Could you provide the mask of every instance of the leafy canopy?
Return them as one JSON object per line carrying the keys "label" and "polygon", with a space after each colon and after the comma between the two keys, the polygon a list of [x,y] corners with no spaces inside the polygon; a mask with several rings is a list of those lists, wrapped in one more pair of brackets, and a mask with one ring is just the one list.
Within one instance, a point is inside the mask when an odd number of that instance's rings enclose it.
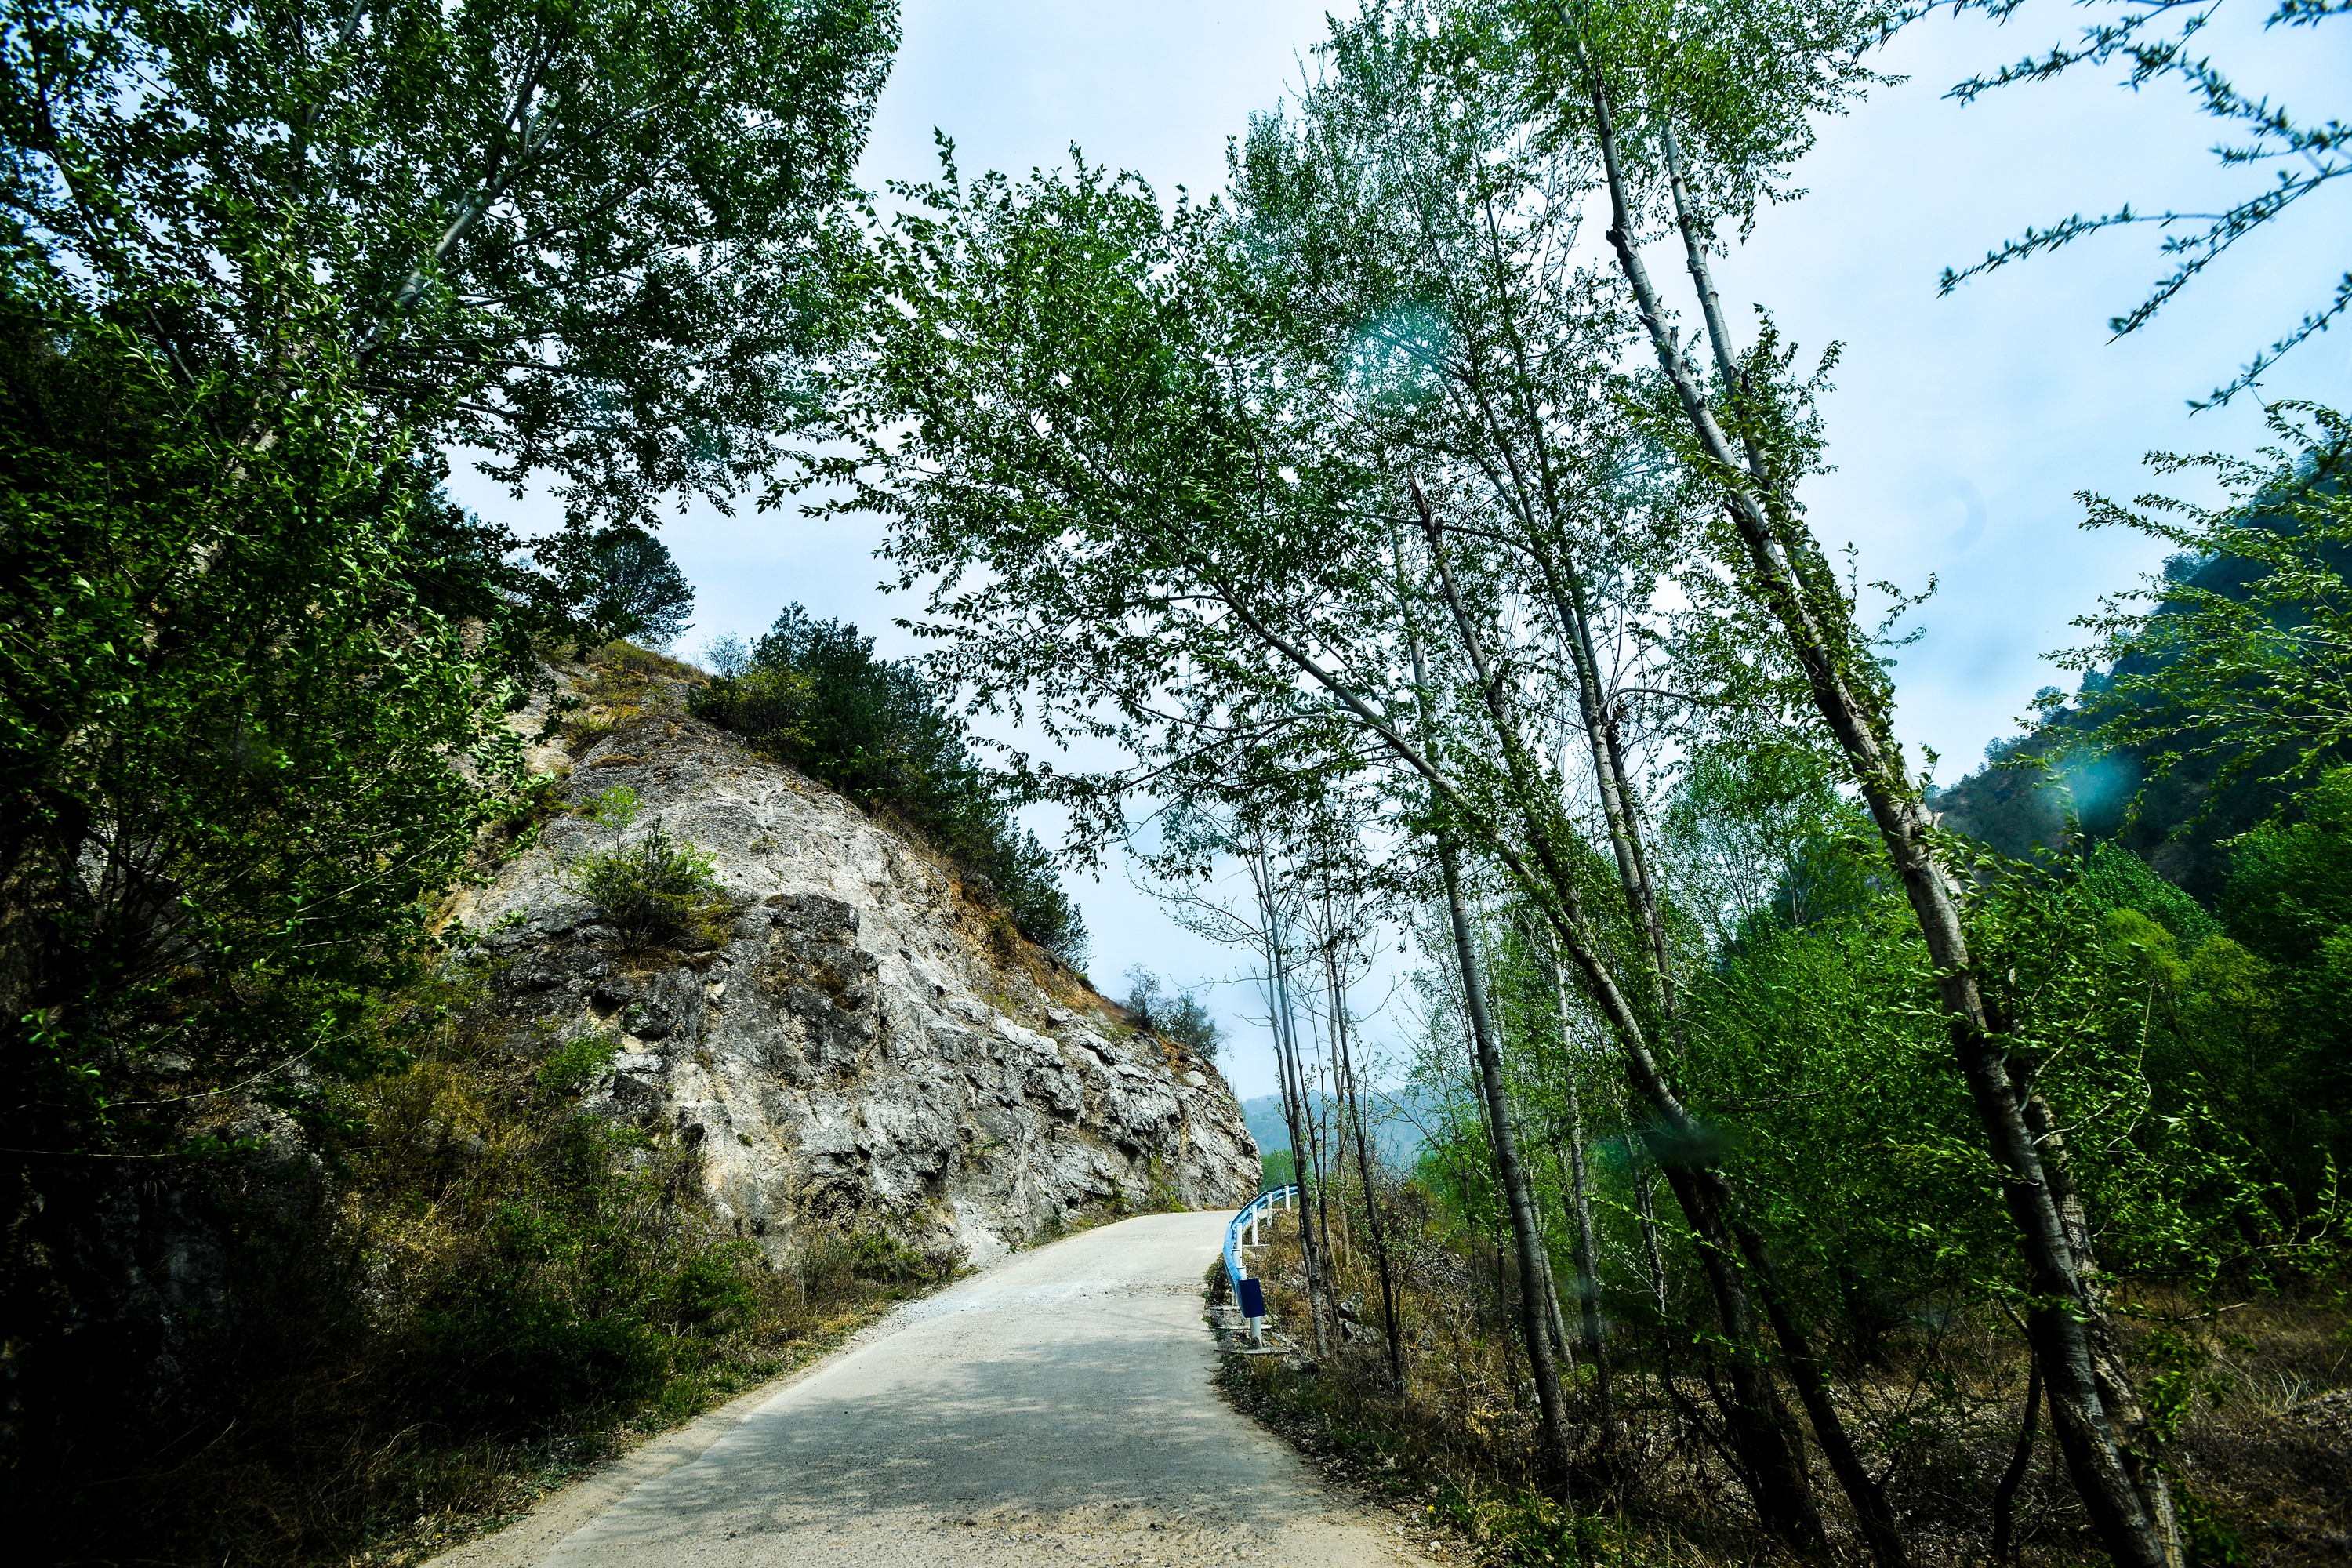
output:
{"label": "leafy canopy", "polygon": [[355,458],[374,422],[342,365],[313,370],[303,399],[273,406],[268,441],[235,447],[218,431],[253,419],[252,403],[223,374],[184,391],[128,329],[86,319],[62,332],[11,298],[0,322],[0,861],[7,874],[6,1129],[15,1146],[39,1150],[79,1139],[173,1139],[173,1115],[204,1110],[206,1092],[236,1082],[299,1101],[296,1082],[363,1068],[373,1058],[358,1025],[373,992],[417,975],[430,906],[462,870],[473,832],[494,808],[483,787],[520,782],[520,740],[501,721],[511,697],[498,632],[426,591],[446,562],[447,532],[411,468]]}
{"label": "leafy canopy", "polygon": [[[768,467],[807,411],[803,365],[830,340],[833,230],[897,37],[892,0],[62,0],[14,9],[0,53],[0,197],[16,251],[138,331],[184,388],[226,369],[282,390],[330,347],[350,358],[352,388],[384,422],[368,449],[393,452],[399,438],[472,449],[509,482],[544,474],[574,513],[625,521],[647,518],[670,491],[723,496]],[[330,308],[305,315],[294,278],[314,285]]]}

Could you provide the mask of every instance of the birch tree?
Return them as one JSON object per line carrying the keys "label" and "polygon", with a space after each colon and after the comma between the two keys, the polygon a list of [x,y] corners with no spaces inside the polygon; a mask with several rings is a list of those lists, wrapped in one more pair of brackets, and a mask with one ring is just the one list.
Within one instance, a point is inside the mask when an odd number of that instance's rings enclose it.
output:
{"label": "birch tree", "polygon": [[[1732,343],[1713,277],[1714,226],[1742,222],[1811,137],[1808,115],[1838,110],[1868,80],[1860,62],[1879,21],[1868,9],[1577,5],[1535,13],[1533,26],[1555,62],[1550,108],[1559,133],[1594,149],[1605,173],[1610,251],[1672,395],[1673,427],[1721,498],[1723,558],[1745,592],[1768,610],[1863,798],[1918,921],[1937,971],[1953,1051],[1997,1164],[2032,1289],[2030,1327],[2069,1468],[2107,1549],[2121,1563],[2177,1564],[2183,1552],[2154,1436],[2107,1318],[2089,1217],[2068,1167],[2062,1118],[2034,1088],[2031,1045],[2012,1036],[2000,994],[1971,963],[1966,895],[1895,738],[1893,691],[1797,500],[1797,486],[1816,460],[1821,432],[1769,325],[1744,353]],[[1704,332],[1696,353],[1686,347],[1646,262],[1643,241],[1663,232],[1676,239]],[[1727,38],[1776,43],[1753,54],[1776,67],[1744,75],[1721,68]]]}
{"label": "birch tree", "polygon": [[[1518,697],[1520,656],[1478,601],[1480,585],[1447,563],[1475,549],[1526,587],[1501,589],[1549,616],[1556,654],[1542,676],[1576,716],[1625,910],[1647,952],[1632,976],[1606,976],[1589,930],[1569,943],[1627,1050],[1638,1086],[1670,1128],[1686,1119],[1652,1050],[1679,1012],[1673,953],[1629,755],[1630,692],[1602,668],[1591,566],[1596,538],[1628,554],[1622,501],[1626,434],[1605,413],[1618,388],[1606,370],[1618,324],[1571,263],[1583,169],[1548,152],[1523,126],[1509,90],[1516,47],[1498,16],[1401,6],[1334,26],[1328,72],[1303,92],[1296,131],[1276,118],[1259,121],[1236,168],[1235,205],[1274,293],[1304,302],[1281,320],[1321,339],[1307,353],[1347,356],[1388,378],[1349,409],[1396,465],[1459,467],[1496,515],[1454,545],[1417,478],[1405,478],[1442,601],[1502,755],[1485,771],[1501,816],[1522,816],[1528,852],[1559,887],[1575,834],[1557,805],[1562,786],[1531,745],[1529,706]],[[1693,1173],[1677,1197],[1720,1258],[1711,1273],[1734,1342],[1753,1343],[1750,1272],[1814,1428],[1882,1563],[1901,1563],[1907,1553],[1891,1510],[1847,1435],[1803,1327],[1788,1310],[1761,1237],[1737,1219],[1737,1198],[1718,1169]],[[1743,1434],[1765,1511],[1794,1543],[1814,1535],[1801,1468],[1784,1457],[1776,1391],[1735,1371]]]}
{"label": "birch tree", "polygon": [[[1081,166],[1075,176],[961,183],[950,166],[943,182],[903,192],[914,207],[880,247],[870,352],[845,406],[864,449],[813,467],[808,479],[842,480],[849,493],[828,506],[883,512],[908,585],[928,580],[942,672],[1065,734],[1115,741],[1140,760],[1129,773],[1089,778],[1031,770],[1032,784],[1074,805],[1089,832],[1116,831],[1123,792],[1214,779],[1227,748],[1244,742],[1287,759],[1270,787],[1374,764],[1411,784],[1388,795],[1492,855],[1540,905],[1626,1049],[1628,1067],[1668,1146],[1698,1147],[1695,1128],[1650,1045],[1639,1002],[1603,952],[1577,835],[1524,727],[1525,709],[1486,652],[1459,579],[1441,591],[1448,539],[1430,509],[1402,521],[1376,506],[1402,487],[1326,438],[1344,366],[1261,360],[1244,351],[1265,328],[1235,306],[1237,255],[1213,209],[1161,210],[1146,186]],[[1731,1358],[1746,1448],[1764,1480],[1764,1512],[1794,1545],[1821,1538],[1777,1394],[1753,1353]],[[1399,657],[1397,594],[1420,597],[1458,659],[1440,676]],[[1718,1226],[1709,1262],[1741,1344],[1758,1343],[1735,1237]],[[1718,1214],[1720,1173],[1668,1168],[1690,1210]],[[1520,1202],[1512,1215],[1527,1290],[1545,1279],[1532,1212]],[[1536,1376],[1550,1445],[1562,1445],[1566,1413],[1539,1358]],[[1531,1354],[1546,1358],[1545,1303],[1528,1300]],[[1401,577],[1391,563],[1408,537],[1420,564]],[[1444,722],[1423,730],[1433,699]]]}

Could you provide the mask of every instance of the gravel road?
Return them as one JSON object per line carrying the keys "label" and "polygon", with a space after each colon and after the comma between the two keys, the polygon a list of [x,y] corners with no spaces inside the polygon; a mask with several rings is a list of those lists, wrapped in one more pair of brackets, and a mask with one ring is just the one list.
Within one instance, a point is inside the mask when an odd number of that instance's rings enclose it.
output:
{"label": "gravel road", "polygon": [[908,1568],[987,1563],[1279,1563],[1285,1567],[1428,1562],[1400,1539],[1392,1520],[1329,1493],[1294,1451],[1224,1405],[1210,1384],[1217,1352],[1202,1321],[1201,1280],[1230,1215],[1191,1213],[1135,1217],[1024,1253],[896,1313],[813,1369],[750,1394],[556,1496],[510,1528],[442,1556],[441,1568],[659,1568],[686,1563],[773,1568]]}

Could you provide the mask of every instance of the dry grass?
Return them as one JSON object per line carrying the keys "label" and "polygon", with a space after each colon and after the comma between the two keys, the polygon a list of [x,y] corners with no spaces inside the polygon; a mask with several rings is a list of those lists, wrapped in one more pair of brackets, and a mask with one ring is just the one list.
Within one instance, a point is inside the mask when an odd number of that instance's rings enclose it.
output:
{"label": "dry grass", "polygon": [[681,712],[688,692],[709,684],[709,677],[696,667],[630,643],[618,640],[584,651],[579,664],[565,669],[574,687],[573,706],[560,718],[559,727],[566,746],[576,758],[607,736],[649,716]]}
{"label": "dry grass", "polygon": [[[1378,1285],[1360,1215],[1339,1260],[1339,1293],[1356,1316],[1315,1353],[1296,1230],[1286,1216],[1258,1264],[1279,1331],[1299,1354],[1226,1360],[1220,1381],[1234,1402],[1292,1440],[1331,1478],[1386,1501],[1436,1553],[1496,1564],[1590,1563],[1751,1563],[1776,1558],[1712,1435],[1713,1398],[1687,1363],[1672,1382],[1622,1328],[1612,1347],[1623,1443],[1613,1450],[1603,1440],[1588,1368],[1570,1385],[1578,1460],[1564,1491],[1547,1495],[1533,1467],[1539,1429],[1523,1360],[1502,1316],[1508,1263],[1451,1230],[1409,1184],[1394,1202],[1408,1382],[1402,1395],[1390,1390]],[[2316,1290],[2251,1300],[2214,1315],[2157,1291],[2134,1299],[2131,1333],[2147,1378],[2172,1375],[2194,1395],[2175,1452],[2201,1568],[2293,1568],[2352,1561],[2352,1352],[2342,1293]],[[1991,1493],[2015,1447],[2025,1374],[2013,1333],[1969,1320],[1898,1344],[1890,1361],[1845,1394],[1849,1415],[1872,1441],[1922,1566],[1986,1563]],[[2020,1568],[2105,1562],[2055,1458],[2045,1419],[2017,1505]],[[1864,1561],[1832,1478],[1812,1452],[1818,1496],[1841,1556]],[[1213,1300],[1223,1292],[1221,1265],[1208,1280]]]}

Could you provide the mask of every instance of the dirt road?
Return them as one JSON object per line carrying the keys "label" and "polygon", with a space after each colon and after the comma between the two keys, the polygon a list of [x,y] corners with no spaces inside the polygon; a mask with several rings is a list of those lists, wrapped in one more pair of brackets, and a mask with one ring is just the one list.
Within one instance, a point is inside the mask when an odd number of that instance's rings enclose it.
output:
{"label": "dirt road", "polygon": [[686,1563],[772,1568],[928,1568],[944,1564],[1278,1563],[1288,1568],[1419,1562],[1389,1521],[1329,1494],[1295,1453],[1223,1404],[1210,1384],[1216,1352],[1202,1322],[1201,1276],[1221,1243],[1225,1214],[1176,1214],[1133,1218],[1025,1253],[898,1312],[807,1373],[739,1401],[551,1500],[524,1521],[438,1559],[439,1568],[659,1568]]}

